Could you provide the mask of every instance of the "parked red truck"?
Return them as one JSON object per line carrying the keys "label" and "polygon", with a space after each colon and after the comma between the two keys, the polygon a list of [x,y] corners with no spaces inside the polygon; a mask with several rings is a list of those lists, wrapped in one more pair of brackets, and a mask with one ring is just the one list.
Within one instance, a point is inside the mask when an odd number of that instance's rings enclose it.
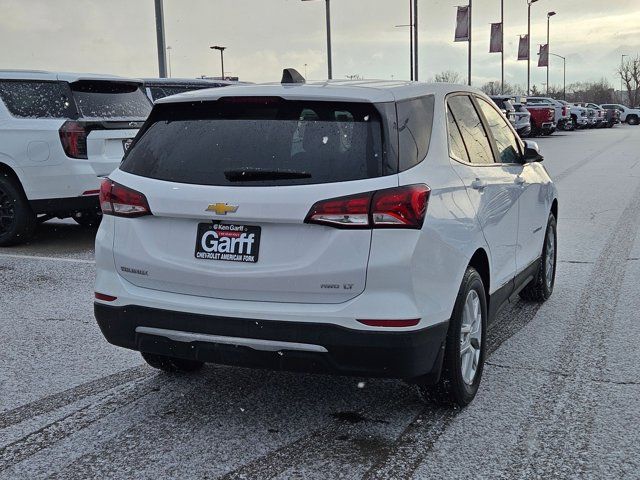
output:
{"label": "parked red truck", "polygon": [[555,115],[555,107],[548,105],[528,105],[527,103],[526,108],[531,114],[531,136],[544,135],[550,135],[556,130]]}

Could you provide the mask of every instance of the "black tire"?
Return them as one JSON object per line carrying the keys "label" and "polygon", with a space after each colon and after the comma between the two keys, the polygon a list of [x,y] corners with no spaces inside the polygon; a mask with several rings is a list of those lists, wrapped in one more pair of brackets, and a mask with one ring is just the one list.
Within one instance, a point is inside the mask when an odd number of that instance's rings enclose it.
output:
{"label": "black tire", "polygon": [[98,211],[89,210],[85,211],[77,212],[73,217],[74,221],[80,225],[85,228],[94,229],[98,228],[102,219],[102,213]]}
{"label": "black tire", "polygon": [[26,242],[32,235],[36,226],[36,216],[32,210],[27,199],[19,185],[10,177],[5,173],[0,173],[0,247],[11,246]]}
{"label": "black tire", "polygon": [[633,115],[627,119],[627,123],[630,125],[638,125],[640,122],[639,118],[637,116]]}
{"label": "black tire", "polygon": [[[480,385],[485,358],[486,346],[487,305],[485,291],[481,277],[473,267],[467,267],[455,304],[447,335],[442,369],[439,382],[434,385],[426,385],[416,382],[419,391],[425,400],[441,405],[465,407],[474,399]],[[463,377],[461,354],[461,330],[466,301],[471,291],[475,291],[479,300],[481,317],[481,334],[480,349],[475,375],[471,383],[466,383]]]}
{"label": "black tire", "polygon": [[199,370],[203,367],[204,363],[199,361],[182,359],[173,357],[141,352],[143,359],[152,367],[169,373],[182,372],[194,372]]}
{"label": "black tire", "polygon": [[[535,277],[520,293],[521,298],[528,301],[543,302],[547,300],[553,292],[555,281],[555,277],[557,262],[557,226],[555,217],[550,213],[539,267]],[[552,265],[550,277],[549,276],[547,267],[549,239],[550,234],[553,236],[553,250],[551,255]]]}

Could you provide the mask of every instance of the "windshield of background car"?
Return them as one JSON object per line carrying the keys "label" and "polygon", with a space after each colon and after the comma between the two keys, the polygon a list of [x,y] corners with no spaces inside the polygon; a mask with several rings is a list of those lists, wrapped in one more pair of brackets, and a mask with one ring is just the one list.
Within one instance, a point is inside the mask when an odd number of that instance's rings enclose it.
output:
{"label": "windshield of background car", "polygon": [[200,85],[202,84],[194,85],[163,85],[151,86],[149,87],[153,100],[156,101],[162,98],[169,96],[187,92],[190,91],[199,90],[209,88],[214,88],[221,85],[211,83],[211,85]]}
{"label": "windshield of background car", "polygon": [[264,186],[316,184],[373,178],[396,172],[386,168],[383,129],[380,116],[374,104],[312,101],[286,101],[278,97],[227,97],[218,101],[166,104],[157,105],[151,117],[124,160],[121,169],[132,174],[173,182],[205,185]]}
{"label": "windshield of background car", "polygon": [[74,100],[81,118],[114,119],[146,119],[151,111],[151,104],[138,83],[129,82],[96,80],[80,80],[70,84]]}

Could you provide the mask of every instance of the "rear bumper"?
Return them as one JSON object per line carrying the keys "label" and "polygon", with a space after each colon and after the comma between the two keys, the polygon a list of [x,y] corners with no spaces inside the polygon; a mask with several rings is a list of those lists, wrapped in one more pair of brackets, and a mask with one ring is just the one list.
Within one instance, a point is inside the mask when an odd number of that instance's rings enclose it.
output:
{"label": "rear bumper", "polygon": [[94,311],[99,327],[108,341],[114,345],[144,352],[228,365],[293,371],[407,379],[425,376],[427,381],[436,382],[439,378],[448,326],[448,321],[418,330],[389,332],[358,330],[327,324],[213,316],[158,309],[140,306],[111,306],[95,302]]}

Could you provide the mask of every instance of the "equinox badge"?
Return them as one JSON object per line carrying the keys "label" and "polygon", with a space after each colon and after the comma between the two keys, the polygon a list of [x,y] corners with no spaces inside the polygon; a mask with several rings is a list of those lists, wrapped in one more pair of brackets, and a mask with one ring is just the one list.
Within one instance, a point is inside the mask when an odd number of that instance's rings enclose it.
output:
{"label": "equinox badge", "polygon": [[225,215],[228,213],[235,213],[238,209],[238,205],[230,205],[226,203],[214,203],[216,204],[211,204],[207,207],[206,211],[213,212],[218,215]]}

